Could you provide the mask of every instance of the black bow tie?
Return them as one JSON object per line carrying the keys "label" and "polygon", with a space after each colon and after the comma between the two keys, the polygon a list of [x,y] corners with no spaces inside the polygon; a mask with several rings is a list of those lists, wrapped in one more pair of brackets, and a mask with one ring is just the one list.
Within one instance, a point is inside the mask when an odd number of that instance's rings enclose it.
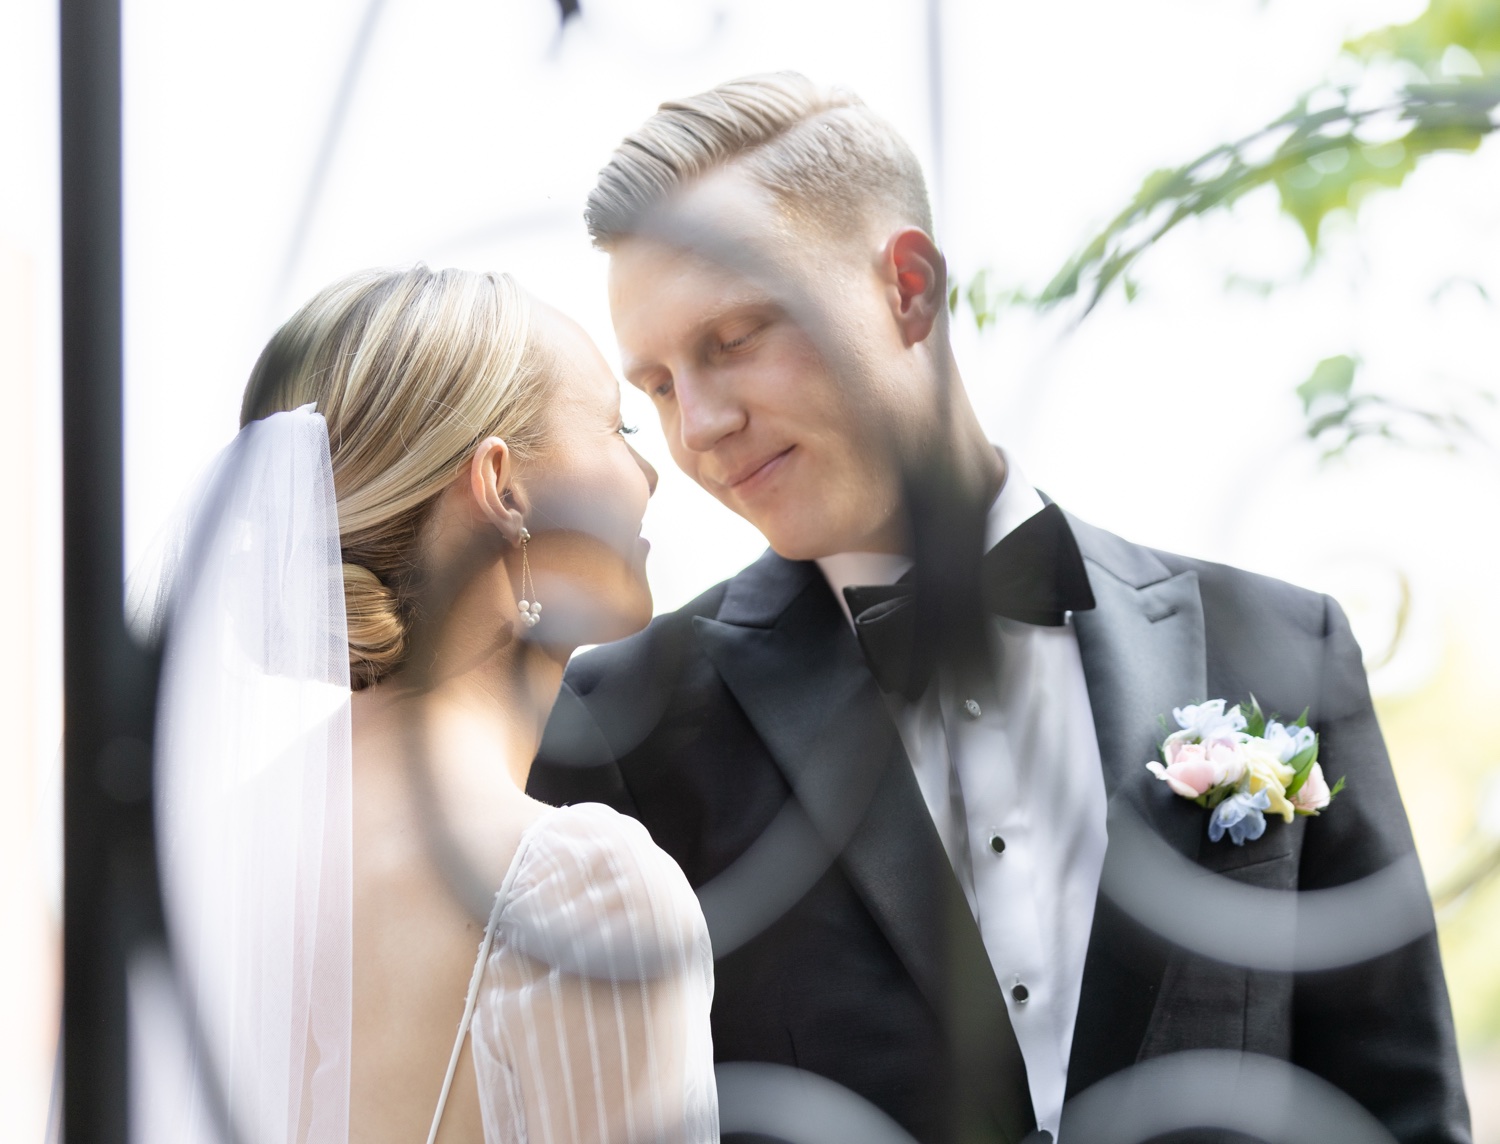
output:
{"label": "black bow tie", "polygon": [[[1062,626],[1067,612],[1093,609],[1095,602],[1077,543],[1059,506],[1050,504],[1013,530],[983,556],[980,571],[983,607],[993,614],[1034,625]],[[929,684],[934,656],[921,654],[917,644],[913,585],[907,576],[894,585],[848,586],[843,591],[854,620],[855,630],[874,677],[884,691],[898,693],[915,702]]]}

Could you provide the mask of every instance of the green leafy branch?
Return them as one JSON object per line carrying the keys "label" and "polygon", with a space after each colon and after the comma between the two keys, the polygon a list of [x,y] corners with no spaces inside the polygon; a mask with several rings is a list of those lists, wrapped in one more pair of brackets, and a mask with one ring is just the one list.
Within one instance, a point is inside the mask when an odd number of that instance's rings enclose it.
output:
{"label": "green leafy branch", "polygon": [[[1435,0],[1411,23],[1384,28],[1344,45],[1344,56],[1359,68],[1357,81],[1321,87],[1301,98],[1287,113],[1237,142],[1221,144],[1183,166],[1149,174],[1128,205],[1064,264],[1040,292],[997,288],[985,270],[949,296],[955,311],[962,294],[981,330],[994,323],[1007,305],[1048,309],[1068,299],[1083,298],[1078,320],[1090,313],[1117,280],[1130,300],[1137,290],[1129,272],[1151,247],[1187,220],[1227,207],[1263,185],[1277,188],[1281,210],[1299,225],[1312,253],[1316,253],[1324,220],[1337,209],[1354,213],[1372,191],[1399,187],[1423,159],[1440,152],[1471,153],[1500,125],[1500,4],[1493,0]],[[1369,91],[1395,75],[1405,76],[1389,97],[1372,100]]]}
{"label": "green leafy branch", "polygon": [[1355,209],[1372,189],[1398,187],[1424,157],[1442,151],[1473,151],[1497,126],[1493,113],[1500,104],[1500,78],[1465,78],[1454,83],[1411,85],[1396,100],[1379,107],[1359,110],[1350,105],[1356,91],[1348,87],[1334,89],[1338,103],[1313,112],[1306,96],[1293,111],[1238,142],[1221,145],[1183,167],[1149,175],[1131,203],[1062,268],[1033,301],[1041,309],[1081,295],[1086,315],[1147,250],[1186,220],[1229,205],[1263,185],[1277,186],[1282,210],[1298,222],[1312,250],[1316,250],[1323,220],[1336,209]]}
{"label": "green leafy branch", "polygon": [[[1356,391],[1355,384],[1360,362],[1347,354],[1322,359],[1295,391],[1302,404],[1305,435],[1321,447],[1324,461],[1344,454],[1358,439],[1375,438],[1410,446],[1425,446],[1453,452],[1464,439],[1479,441],[1483,439],[1473,422],[1455,407],[1447,410],[1423,409],[1377,393]],[[1494,396],[1482,391],[1475,391],[1475,400],[1493,403]]]}

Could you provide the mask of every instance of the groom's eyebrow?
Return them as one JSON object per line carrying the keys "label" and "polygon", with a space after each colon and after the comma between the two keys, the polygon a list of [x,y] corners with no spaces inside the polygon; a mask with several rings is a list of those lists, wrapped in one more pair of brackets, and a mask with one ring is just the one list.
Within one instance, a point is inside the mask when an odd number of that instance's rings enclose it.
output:
{"label": "groom's eyebrow", "polygon": [[[682,341],[695,347],[726,321],[756,310],[768,317],[784,314],[785,310],[775,299],[761,292],[748,292],[730,299],[698,318],[683,334]],[[651,375],[658,372],[670,372],[665,366],[654,360],[623,358],[621,364],[622,377],[628,382],[640,389]]]}
{"label": "groom's eyebrow", "polygon": [[670,370],[658,361],[622,358],[621,365],[621,373],[625,381],[639,389],[644,389],[657,376],[670,376]]}
{"label": "groom's eyebrow", "polygon": [[644,388],[646,378],[654,371],[659,370],[659,366],[641,365],[627,360],[622,362],[622,376],[626,382],[637,388]]}
{"label": "groom's eyebrow", "polygon": [[728,321],[741,318],[749,314],[766,317],[771,317],[784,313],[784,309],[773,296],[757,291],[746,293],[728,300],[700,319],[693,328],[689,336],[692,341],[699,342]]}

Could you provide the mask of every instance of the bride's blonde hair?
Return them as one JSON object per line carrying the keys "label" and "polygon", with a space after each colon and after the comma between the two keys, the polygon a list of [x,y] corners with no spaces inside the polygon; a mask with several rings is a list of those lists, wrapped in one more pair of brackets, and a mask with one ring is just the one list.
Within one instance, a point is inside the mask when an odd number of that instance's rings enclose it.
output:
{"label": "bride's blonde hair", "polygon": [[244,393],[240,424],[313,402],[327,422],[339,518],[352,686],[358,691],[383,677],[402,663],[415,602],[418,540],[428,512],[440,493],[461,474],[478,442],[491,434],[504,439],[519,465],[544,448],[544,369],[531,327],[530,298],[509,275],[417,267],[408,270],[358,272],[324,289],[278,330],[259,357]]}

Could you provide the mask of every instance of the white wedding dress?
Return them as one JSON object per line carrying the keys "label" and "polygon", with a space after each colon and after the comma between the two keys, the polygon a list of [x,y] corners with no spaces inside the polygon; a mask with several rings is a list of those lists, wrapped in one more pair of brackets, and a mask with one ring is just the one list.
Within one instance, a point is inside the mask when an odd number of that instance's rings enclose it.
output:
{"label": "white wedding dress", "polygon": [[[131,1139],[141,1144],[348,1144],[353,995],[353,782],[347,635],[336,502],[325,423],[310,406],[251,423],[222,455],[155,588],[141,596],[144,611],[166,632],[155,746],[158,843],[167,934],[159,955],[137,958],[130,971]],[[436,1137],[466,1037],[472,1041],[485,1144],[713,1144],[719,1135],[709,1021],[714,964],[704,918],[685,876],[639,823],[599,804],[548,810],[525,831],[497,894],[463,1008],[454,997],[455,1045],[428,1138]]]}
{"label": "white wedding dress", "polygon": [[429,1139],[436,1137],[466,1031],[471,1042],[486,1144],[635,1144],[704,1144],[718,1140],[717,1109],[708,1018],[713,985],[713,958],[703,914],[685,876],[638,822],[600,804],[585,804],[548,811],[525,831],[496,900],[479,954],[455,1048]]}

